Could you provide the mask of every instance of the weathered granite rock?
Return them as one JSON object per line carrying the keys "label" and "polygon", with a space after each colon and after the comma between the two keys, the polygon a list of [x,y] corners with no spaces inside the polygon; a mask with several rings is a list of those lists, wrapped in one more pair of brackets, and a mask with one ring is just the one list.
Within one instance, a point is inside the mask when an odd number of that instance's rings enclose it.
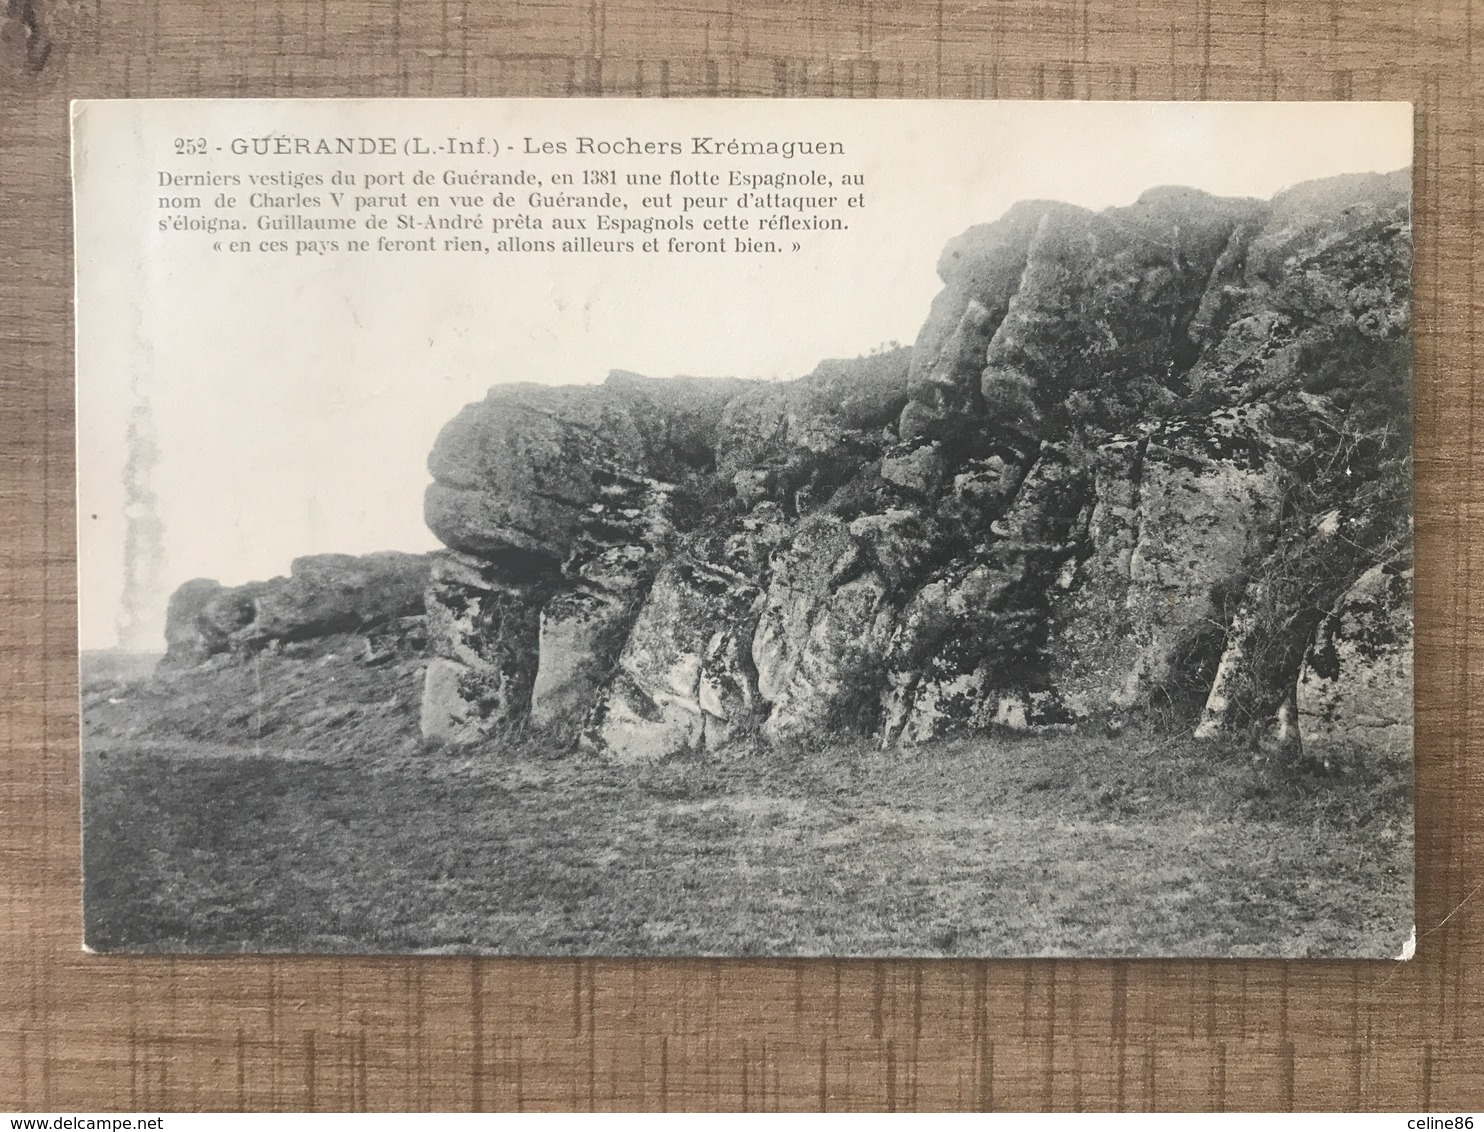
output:
{"label": "weathered granite rock", "polygon": [[682,556],[663,567],[630,630],[615,672],[588,732],[588,742],[626,761],[653,759],[685,749],[699,750],[720,745],[748,728],[753,718],[756,694],[748,649],[759,591],[746,578],[717,564],[707,564]]}
{"label": "weathered granite rock", "polygon": [[[1193,625],[1206,626],[1211,586],[1238,574],[1246,558],[1218,553],[1208,578],[1179,542],[1203,538],[1239,517],[1229,536],[1244,548],[1262,537],[1260,515],[1250,523],[1220,485],[1227,471],[1180,434],[1220,430],[1174,420],[1151,448],[1150,429],[1184,392],[1178,376],[1199,353],[1187,330],[1209,276],[1237,226],[1257,213],[1257,204],[1174,190],[1149,193],[1132,207],[1096,214],[1063,206],[1022,205],[976,276],[952,277],[918,345],[937,351],[932,365],[923,365],[899,428],[902,440],[883,463],[882,475],[923,494],[952,479],[936,506],[939,518],[969,536],[953,557],[979,567],[952,569],[909,601],[894,648],[885,738],[919,739],[990,723],[1048,726],[1088,712],[1090,704],[1127,708],[1168,682]],[[986,573],[995,580],[993,602],[949,618],[926,616],[922,607],[937,599],[961,607],[960,582],[981,583]],[[1128,444],[1123,463],[1098,456],[1119,424],[1140,424],[1146,434]],[[1195,513],[1195,530],[1178,531],[1170,517],[1184,508]],[[942,333],[947,308],[961,312],[952,332]],[[933,448],[911,450],[912,439],[940,437]],[[1020,266],[1009,292],[1001,291],[1017,262]]]}
{"label": "weathered granite rock", "polygon": [[165,634],[167,647],[164,662],[167,666],[183,667],[198,663],[217,650],[217,644],[201,619],[210,606],[222,596],[226,588],[213,579],[199,578],[185,582],[173,592],[167,604]]}
{"label": "weathered granite rock", "polygon": [[910,377],[914,384],[922,380],[941,355],[943,345],[958,326],[969,303],[978,303],[986,312],[990,329],[999,324],[1018,289],[1025,269],[1029,247],[1046,213],[1068,210],[1069,206],[1055,202],[1029,201],[1018,203],[995,223],[977,225],[948,242],[938,260],[937,271],[945,286],[933,300],[928,316],[914,344]]}
{"label": "weathered granite rock", "polygon": [[1292,758],[1302,753],[1302,735],[1296,719],[1296,684],[1319,625],[1356,579],[1377,563],[1406,563],[1411,554],[1410,383],[1410,174],[1340,177],[1296,187],[1276,198],[1207,314],[1213,343],[1191,373],[1192,397],[1229,403],[1259,400],[1271,407],[1267,437],[1281,454],[1286,514],[1264,560],[1258,564],[1231,617],[1224,650],[1197,732],[1206,737],[1248,735]]}
{"label": "weathered granite rock", "polygon": [[484,731],[528,714],[544,726],[579,722],[595,705],[650,581],[671,550],[676,533],[693,523],[697,476],[711,461],[724,404],[750,385],[730,380],[676,379],[666,383],[616,371],[602,386],[553,388],[529,385],[496,386],[484,401],[468,406],[441,433],[429,462],[434,478],[425,503],[429,526],[452,550],[430,596],[433,644],[466,668],[459,685],[470,695],[474,731]]}
{"label": "weathered granite rock", "polygon": [[248,644],[271,640],[291,641],[343,632],[364,631],[394,619],[423,611],[423,595],[430,569],[428,556],[391,552],[363,555],[325,554],[294,559],[288,579],[266,584],[256,597],[256,617],[237,637]]}
{"label": "weathered granite rock", "polygon": [[475,700],[473,692],[465,684],[472,670],[467,666],[443,657],[434,657],[429,661],[424,673],[420,713],[420,731],[423,738],[431,741],[462,745],[475,742],[483,736],[481,722],[475,715]]}
{"label": "weathered granite rock", "polygon": [[1030,651],[1022,634],[1027,627],[1013,612],[1004,617],[1007,599],[1018,579],[1014,572],[982,563],[953,567],[924,585],[908,600],[895,624],[888,652],[889,666],[881,734],[884,745],[919,743],[945,735],[983,729],[994,720],[1002,688],[1012,683],[1011,673],[1000,669],[996,659]]}
{"label": "weathered granite rock", "polygon": [[427,650],[427,624],[425,615],[410,615],[389,621],[368,630],[363,634],[365,642],[363,654],[364,663],[371,665],[385,664],[404,657],[425,655]]}
{"label": "weathered granite rock", "polygon": [[769,585],[751,647],[759,694],[771,707],[762,732],[772,738],[812,739],[847,732],[869,733],[875,729],[886,678],[882,659],[895,613],[889,600],[892,588],[873,563],[872,557],[842,521],[822,513],[799,523],[791,542],[774,555]]}
{"label": "weathered granite rock", "polygon": [[359,556],[330,553],[294,559],[289,576],[229,588],[203,578],[183,584],[172,597],[167,614],[167,662],[171,665],[192,664],[220,652],[248,651],[347,632],[370,633],[400,619],[422,615],[431,557],[397,552],[383,552]]}
{"label": "weathered granite rock", "polygon": [[1292,390],[1338,397],[1343,411],[1356,393],[1379,409],[1404,409],[1409,383],[1396,380],[1409,369],[1410,283],[1410,170],[1392,174],[1337,177],[1297,186],[1275,197],[1259,222],[1239,229],[1212,278],[1193,324],[1207,345],[1187,378],[1193,393],[1227,404],[1248,402]]}
{"label": "weathered granite rock", "polygon": [[531,690],[530,715],[537,725],[550,726],[574,719],[581,719],[594,703],[611,669],[614,657],[622,647],[632,620],[631,605],[635,597],[586,584],[556,594],[540,612],[537,667]]}
{"label": "weathered granite rock", "polygon": [[984,426],[980,386],[990,338],[997,324],[986,307],[976,299],[969,299],[956,328],[939,349],[937,360],[921,379],[912,385],[908,401],[899,416],[898,433],[903,442],[936,442],[953,446],[980,432]]}
{"label": "weathered granite rock", "polygon": [[226,589],[206,604],[197,618],[202,640],[210,654],[241,650],[245,633],[257,618],[257,600],[265,590],[276,583],[277,579],[266,581],[257,581]]}
{"label": "weathered granite rock", "polygon": [[616,371],[600,386],[555,387],[524,384],[494,386],[484,400],[467,406],[441,431],[428,462],[434,481],[426,493],[425,512],[429,528],[449,547],[499,563],[515,573],[559,567],[573,547],[594,504],[600,504],[615,481],[660,479],[679,483],[696,467],[709,465],[724,405],[742,391],[760,383],[682,378],[662,382]]}
{"label": "weathered granite rock", "polygon": [[1305,742],[1336,737],[1373,745],[1379,743],[1395,754],[1411,754],[1413,664],[1412,571],[1376,565],[1363,574],[1322,621],[1310,647],[1298,683],[1296,704],[1300,729]]}
{"label": "weathered granite rock", "polygon": [[[1076,551],[1086,505],[1087,476],[1066,451],[1048,446],[1039,451],[1005,514],[982,530],[978,544],[959,555],[908,600],[897,623],[890,650],[891,675],[883,737],[887,741],[917,741],[1005,722],[1006,703],[1037,706],[1020,724],[1051,722],[1044,692],[1048,591]],[[1026,716],[1023,706],[1013,718]]]}
{"label": "weathered granite rock", "polygon": [[[1283,496],[1276,468],[1261,442],[1260,413],[1238,410],[1164,427],[1147,438],[1135,487],[1139,495],[1133,544],[1128,554],[1125,606],[1128,622],[1127,644],[1135,654],[1121,686],[1108,697],[1116,707],[1147,704],[1181,677],[1200,668],[1200,656],[1212,653],[1226,612],[1217,605],[1219,595],[1239,584],[1272,540]],[[1098,647],[1088,640],[1078,652],[1096,656]]]}
{"label": "weathered granite rock", "polygon": [[938,262],[943,285],[912,348],[826,362],[795,382],[644,378],[618,371],[596,386],[500,385],[445,426],[430,454],[426,522],[448,549],[435,556],[317,556],[297,561],[289,577],[228,588],[197,579],[171,598],[166,637],[172,666],[356,631],[372,665],[424,648],[431,657],[422,689],[425,735],[470,744],[527,719],[596,753],[632,760],[738,744],[742,738],[825,740],[856,730],[900,745],[988,727],[1035,728],[1141,713],[1212,736],[1250,736],[1292,754],[1308,739],[1399,734],[1408,638],[1410,221],[1408,176],[1341,177],[1296,187],[1265,203],[1164,188],[1105,212],[1029,201],[951,241]]}
{"label": "weathered granite rock", "polygon": [[[1222,653],[1196,731],[1197,738],[1245,735],[1282,757],[1293,760],[1303,755],[1303,736],[1298,717],[1298,693],[1306,669],[1321,677],[1330,658],[1323,641],[1334,634],[1334,610],[1345,607],[1345,595],[1363,579],[1376,586],[1374,556],[1381,556],[1385,574],[1402,574],[1410,558],[1410,527],[1403,502],[1373,489],[1333,510],[1291,526],[1258,567],[1229,623]],[[1411,619],[1410,601],[1403,598],[1403,587],[1386,584],[1395,608],[1388,608],[1385,616]],[[1365,628],[1357,620],[1351,627],[1361,636]],[[1397,493],[1407,485],[1382,484]]]}
{"label": "weathered granite rock", "polygon": [[1165,707],[1203,698],[1230,613],[1225,604],[1230,594],[1241,591],[1252,568],[1270,546],[1281,508],[1282,482],[1274,454],[1263,441],[1262,406],[1157,426],[1139,437],[1117,437],[1099,447],[1092,459],[1092,503],[1074,555],[1063,561],[1049,594],[1045,678],[1072,717],[1102,717],[1135,708]]}
{"label": "weathered granite rock", "polygon": [[658,758],[683,749],[712,750],[756,733],[769,709],[758,692],[752,645],[763,598],[759,580],[769,575],[771,557],[791,539],[791,525],[776,502],[764,501],[726,526],[702,529],[684,540],[684,545],[656,577],[626,639],[625,647],[582,736],[584,746],[635,761]]}
{"label": "weathered granite rock", "polygon": [[[432,456],[427,521],[451,551],[428,599],[431,647],[447,662],[428,683],[434,730],[467,735],[524,715],[626,761],[728,745],[742,736],[823,740],[855,729],[901,744],[983,727],[1043,727],[1146,711],[1191,722],[1204,703],[1203,735],[1286,719],[1279,730],[1297,736],[1298,678],[1320,621],[1371,563],[1407,558],[1409,238],[1406,179],[1396,176],[1332,179],[1258,202],[1165,188],[1104,212],[1030,201],[950,242],[938,266],[944,284],[912,349],[827,364],[795,382],[653,381],[619,373],[595,387],[500,386],[445,427]],[[1305,705],[1335,699],[1314,685]]]}
{"label": "weathered granite rock", "polygon": [[715,455],[716,473],[748,507],[765,498],[779,503],[791,514],[800,514],[828,501],[863,465],[877,459],[888,443],[882,428],[893,428],[908,394],[909,351],[901,348],[851,361],[829,360],[798,382],[761,384],[740,394],[728,404],[720,420]]}
{"label": "weathered granite rock", "polygon": [[428,489],[424,508],[429,527],[449,548],[505,565],[513,572],[537,572],[558,568],[569,553],[587,509],[601,498],[601,477],[645,466],[654,455],[637,416],[606,387],[551,388],[527,385],[494,386],[486,400],[466,406],[441,432],[428,462],[435,481]]}
{"label": "weathered granite rock", "polygon": [[990,344],[981,387],[987,410],[1000,428],[1036,439],[1060,439],[1076,425],[1120,432],[1173,410],[1185,388],[1182,376],[1201,351],[1188,332],[1211,273],[1236,227],[1260,213],[1259,202],[1218,198],[1186,188],[1148,191],[1134,206],[1097,213],[1065,208],[1047,212],[1036,227],[1020,283]]}
{"label": "weathered granite rock", "polygon": [[[492,727],[527,716],[536,673],[540,611],[551,586],[550,580],[511,577],[501,566],[458,552],[447,552],[436,557],[426,593],[427,634],[430,653],[446,662],[425,683],[423,731],[426,736],[457,742],[472,740]],[[455,698],[464,702],[456,711],[452,705]]]}
{"label": "weathered granite rock", "polygon": [[600,501],[589,506],[578,538],[563,568],[565,583],[541,611],[537,669],[531,697],[532,721],[549,726],[564,722],[578,722],[596,705],[602,684],[608,676],[650,582],[671,551],[676,535],[676,487],[656,480],[617,476],[603,486]]}

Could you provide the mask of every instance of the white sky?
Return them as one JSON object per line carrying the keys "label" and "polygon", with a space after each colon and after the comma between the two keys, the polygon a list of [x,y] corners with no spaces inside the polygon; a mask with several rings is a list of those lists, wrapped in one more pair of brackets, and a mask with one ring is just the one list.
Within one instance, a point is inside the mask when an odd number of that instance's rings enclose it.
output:
{"label": "white sky", "polygon": [[[166,532],[162,590],[150,598],[149,626],[162,628],[165,596],[183,580],[204,575],[232,584],[283,573],[297,554],[436,547],[421,518],[426,456],[442,424],[499,382],[590,383],[617,367],[657,376],[684,373],[789,378],[808,372],[822,357],[853,356],[893,339],[910,344],[939,285],[934,268],[944,242],[971,225],[994,220],[1019,199],[1052,198],[1094,208],[1128,204],[1150,187],[1181,183],[1220,194],[1266,197],[1291,184],[1336,173],[1392,170],[1411,164],[1411,108],[1405,104],[1325,104],[750,101],[205,101],[77,103],[78,387],[81,644],[88,649],[116,644],[123,575],[125,429],[134,379],[153,407],[161,457],[153,482]],[[717,170],[862,172],[868,207],[854,213],[848,234],[796,234],[803,252],[765,257],[579,256],[234,256],[209,250],[215,237],[158,233],[157,172],[432,168],[655,171],[694,166],[696,158],[349,159],[174,157],[175,137],[253,137],[276,134],[523,138],[720,136],[841,139],[846,158],[712,159]]]}

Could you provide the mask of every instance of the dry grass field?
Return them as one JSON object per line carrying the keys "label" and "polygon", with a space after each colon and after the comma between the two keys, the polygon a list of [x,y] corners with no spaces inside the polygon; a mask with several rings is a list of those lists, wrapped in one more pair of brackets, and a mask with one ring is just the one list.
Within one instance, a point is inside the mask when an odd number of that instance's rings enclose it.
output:
{"label": "dry grass field", "polygon": [[994,734],[891,752],[848,741],[823,749],[760,749],[739,757],[683,756],[641,768],[613,766],[529,735],[474,752],[425,747],[416,733],[416,661],[369,668],[345,637],[303,651],[146,679],[147,666],[115,657],[84,657],[85,920],[88,945],[101,951],[296,951],[644,955],[1326,955],[1395,956],[1406,938],[1412,899],[1411,763],[1393,753],[1332,749],[1332,773],[1296,772],[1181,737]]}

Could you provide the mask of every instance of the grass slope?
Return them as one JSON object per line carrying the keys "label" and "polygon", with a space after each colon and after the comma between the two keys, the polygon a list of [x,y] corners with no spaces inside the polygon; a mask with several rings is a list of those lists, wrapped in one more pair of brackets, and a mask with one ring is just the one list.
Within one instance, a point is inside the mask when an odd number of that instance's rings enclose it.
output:
{"label": "grass slope", "polygon": [[742,757],[680,757],[643,768],[622,768],[525,738],[469,753],[425,748],[416,735],[416,661],[367,668],[349,636],[304,651],[141,680],[116,673],[87,677],[84,690],[85,922],[91,948],[138,951],[492,951],[506,953],[693,955],[1140,955],[1395,956],[1410,930],[1412,897],[1410,763],[1386,752],[1332,750],[1340,774],[1306,777],[1183,738],[991,735],[888,752],[849,742],[824,750],[761,750]]}

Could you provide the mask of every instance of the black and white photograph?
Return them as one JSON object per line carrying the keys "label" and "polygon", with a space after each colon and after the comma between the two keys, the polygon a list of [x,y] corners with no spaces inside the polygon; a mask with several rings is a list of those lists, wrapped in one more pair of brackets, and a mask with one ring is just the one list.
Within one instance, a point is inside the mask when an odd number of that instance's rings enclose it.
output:
{"label": "black and white photograph", "polygon": [[1214,103],[564,99],[83,101],[72,104],[77,267],[79,604],[85,948],[120,953],[393,953],[632,956],[1409,958],[1413,953],[1412,108],[1404,103]]}

